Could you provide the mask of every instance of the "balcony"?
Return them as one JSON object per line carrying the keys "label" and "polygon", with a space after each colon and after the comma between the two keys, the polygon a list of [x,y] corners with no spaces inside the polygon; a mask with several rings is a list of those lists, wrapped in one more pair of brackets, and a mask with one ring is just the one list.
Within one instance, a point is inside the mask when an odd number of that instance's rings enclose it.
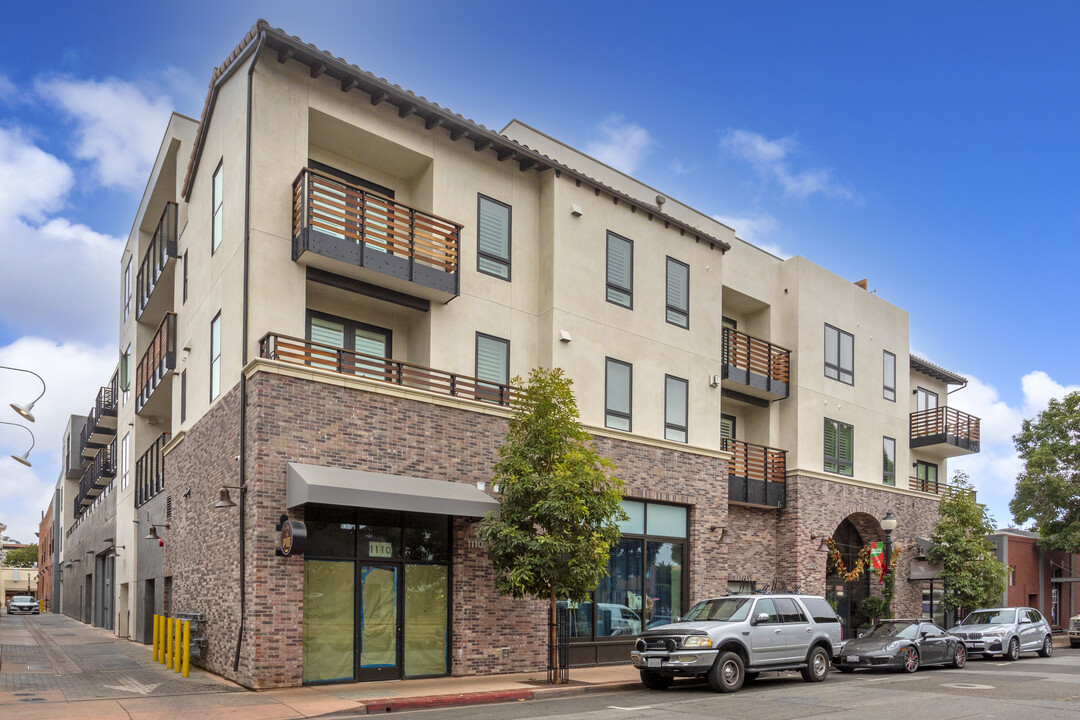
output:
{"label": "balcony", "polygon": [[769,402],[788,397],[790,373],[790,350],[730,328],[724,328],[722,339],[722,388]]}
{"label": "balcony", "polygon": [[140,321],[145,313],[155,319],[170,308],[173,300],[174,268],[175,263],[170,263],[171,259],[178,257],[177,240],[177,205],[173,202],[167,202],[147,250],[140,264],[137,275],[136,300],[136,319]]}
{"label": "balcony", "polygon": [[76,500],[76,514],[83,508],[92,504],[94,500],[113,480],[116,474],[116,445],[115,441],[101,449],[87,466],[79,484],[79,490]]}
{"label": "balcony", "polygon": [[304,168],[293,184],[293,259],[306,265],[427,300],[446,302],[457,296],[459,289],[459,246],[461,225],[421,211],[309,168]]}
{"label": "balcony", "polygon": [[268,332],[260,341],[260,357],[355,376],[386,383],[486,403],[509,406],[515,389],[509,385],[490,382],[464,375],[460,375],[413,364],[356,352],[351,350]]}
{"label": "balcony", "polygon": [[136,369],[136,413],[157,416],[166,415],[171,402],[170,392],[155,393],[162,384],[171,387],[172,372],[175,368],[176,358],[176,313],[167,312]]}
{"label": "balcony", "polygon": [[944,458],[979,452],[980,438],[980,419],[951,407],[941,406],[910,414],[910,447],[924,449],[929,455]]}
{"label": "balcony", "polygon": [[909,477],[909,488],[921,492],[948,497],[960,494],[970,494],[974,499],[976,496],[976,490],[957,487],[948,484],[944,481],[921,479],[917,477]]}
{"label": "balcony", "polygon": [[95,400],[95,404],[88,415],[87,420],[80,433],[80,441],[81,453],[84,469],[99,451],[115,439],[117,428],[118,374],[114,374],[109,385],[100,388]]}
{"label": "balcony", "polygon": [[140,507],[151,499],[164,489],[164,471],[162,450],[168,443],[171,437],[170,433],[162,433],[155,440],[147,451],[135,462],[135,507]]}
{"label": "balcony", "polygon": [[784,507],[786,500],[786,451],[727,438],[722,438],[721,449],[733,454],[728,467],[728,501],[763,507]]}

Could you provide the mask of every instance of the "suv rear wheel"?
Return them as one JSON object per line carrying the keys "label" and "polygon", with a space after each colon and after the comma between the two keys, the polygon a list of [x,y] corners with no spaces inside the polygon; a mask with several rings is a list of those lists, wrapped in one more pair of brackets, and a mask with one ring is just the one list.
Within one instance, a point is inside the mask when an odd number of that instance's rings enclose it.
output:
{"label": "suv rear wheel", "polygon": [[827,652],[819,646],[812,649],[808,657],[807,666],[800,671],[804,681],[809,682],[821,682],[827,677],[829,670],[829,658]]}
{"label": "suv rear wheel", "polygon": [[728,651],[720,654],[707,675],[710,686],[715,692],[730,693],[738,691],[742,686],[745,679],[745,672],[743,660],[736,652]]}
{"label": "suv rear wheel", "polygon": [[640,670],[640,678],[642,683],[647,689],[654,690],[662,690],[666,689],[672,684],[673,678],[669,676],[665,676],[645,670]]}

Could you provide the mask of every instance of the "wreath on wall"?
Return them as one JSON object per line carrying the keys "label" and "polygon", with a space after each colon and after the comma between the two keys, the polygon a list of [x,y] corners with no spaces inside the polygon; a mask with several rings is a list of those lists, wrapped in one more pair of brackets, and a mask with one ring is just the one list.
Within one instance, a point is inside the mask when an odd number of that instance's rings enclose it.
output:
{"label": "wreath on wall", "polygon": [[[828,538],[829,558],[828,562],[829,570],[842,577],[845,582],[851,582],[855,580],[871,566],[870,552],[872,546],[866,545],[860,549],[853,567],[849,570],[846,566],[843,557],[832,538]],[[888,565],[890,571],[888,575],[893,579],[897,561],[901,551],[900,547],[894,547]],[[886,581],[886,574],[882,573],[879,583]]]}

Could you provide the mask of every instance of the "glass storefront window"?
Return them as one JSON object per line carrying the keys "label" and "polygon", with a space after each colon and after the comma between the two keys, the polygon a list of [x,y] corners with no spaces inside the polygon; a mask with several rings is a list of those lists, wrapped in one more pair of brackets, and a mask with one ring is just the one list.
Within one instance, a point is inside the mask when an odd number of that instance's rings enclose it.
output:
{"label": "glass storefront window", "polygon": [[621,503],[622,508],[628,516],[628,520],[620,523],[619,526],[620,532],[624,534],[644,534],[645,530],[645,503],[640,502],[623,500]]}
{"label": "glass storefront window", "polygon": [[354,676],[354,586],[355,566],[352,561],[321,561],[307,560],[304,565],[303,652],[303,682],[308,683],[352,680]]}
{"label": "glass storefront window", "polygon": [[641,631],[640,612],[642,608],[642,540],[623,538],[613,547],[609,557],[608,576],[602,578],[595,593],[596,636],[631,635]]}
{"label": "glass storefront window", "polygon": [[651,536],[657,536],[681,538],[686,538],[687,511],[685,507],[654,504],[649,503],[647,507],[647,533]]}
{"label": "glass storefront window", "polygon": [[447,564],[449,556],[448,540],[449,536],[447,516],[423,514],[406,514],[404,532],[404,556],[405,562]]}
{"label": "glass storefront window", "polygon": [[308,533],[308,547],[305,554],[315,557],[355,557],[355,536],[356,530],[355,513],[352,509],[336,508],[318,508],[308,513],[306,523]]}
{"label": "glass storefront window", "polygon": [[404,631],[404,670],[407,677],[447,674],[448,588],[448,568],[444,566],[406,564],[405,569]]}
{"label": "glass storefront window", "polygon": [[683,605],[683,544],[668,542],[647,542],[648,569],[646,576],[647,580],[646,584],[647,592],[642,616],[645,627],[672,622],[681,612]]}
{"label": "glass storefront window", "polygon": [[358,550],[360,557],[375,560],[389,560],[401,558],[401,540],[402,534],[400,513],[389,511],[373,511],[369,510],[361,513],[360,522],[357,529],[358,539]]}

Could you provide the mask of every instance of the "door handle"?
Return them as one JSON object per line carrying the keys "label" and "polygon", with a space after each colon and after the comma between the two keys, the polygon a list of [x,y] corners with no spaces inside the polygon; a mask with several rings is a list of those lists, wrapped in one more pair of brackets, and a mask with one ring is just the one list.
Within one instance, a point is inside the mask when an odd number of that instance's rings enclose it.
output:
{"label": "door handle", "polygon": [[812,633],[813,631],[814,630],[810,627],[807,627],[805,630],[806,633]]}
{"label": "door handle", "polygon": [[777,629],[773,631],[775,632],[774,633],[778,635],[782,634],[782,630],[781,629]]}

